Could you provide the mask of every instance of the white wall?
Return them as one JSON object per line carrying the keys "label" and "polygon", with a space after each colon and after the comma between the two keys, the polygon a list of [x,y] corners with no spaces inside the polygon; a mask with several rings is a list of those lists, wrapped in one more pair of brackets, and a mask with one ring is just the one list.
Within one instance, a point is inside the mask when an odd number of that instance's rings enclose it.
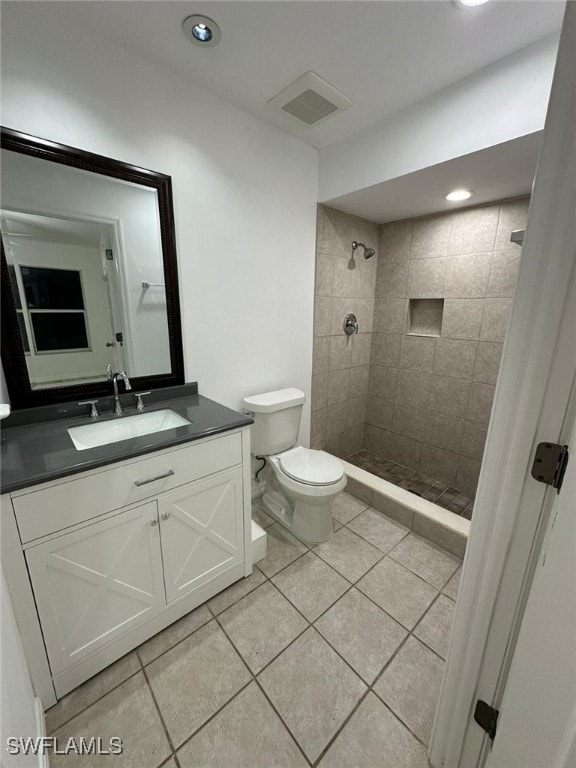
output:
{"label": "white wall", "polygon": [[[2,123],[7,126],[169,174],[173,182],[183,324],[186,379],[199,381],[200,393],[237,408],[242,396],[292,384],[310,393],[317,182],[317,151],[271,127],[235,107],[77,27],[62,25],[43,18],[40,34],[31,34],[27,3],[11,4],[3,9],[2,40]],[[309,420],[307,407],[301,434],[304,443],[308,440]]]}
{"label": "white wall", "polygon": [[472,75],[381,122],[355,134],[347,139],[320,151],[319,201],[326,202],[346,194],[526,135],[543,129],[558,45],[556,36],[528,47]]}
{"label": "white wall", "polygon": [[27,756],[10,756],[5,750],[7,737],[34,737],[39,736],[36,720],[33,691],[27,667],[26,667],[20,640],[3,572],[0,569],[0,622],[1,632],[0,639],[1,673],[0,678],[1,700],[0,718],[1,726],[1,742],[0,749],[2,768],[29,768],[31,758]]}

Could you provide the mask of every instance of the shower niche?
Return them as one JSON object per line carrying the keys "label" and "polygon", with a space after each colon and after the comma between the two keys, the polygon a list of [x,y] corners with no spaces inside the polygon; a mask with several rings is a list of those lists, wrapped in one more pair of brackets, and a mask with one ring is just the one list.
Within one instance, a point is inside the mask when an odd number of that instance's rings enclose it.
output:
{"label": "shower niche", "polygon": [[440,337],[441,333],[444,304],[444,299],[415,299],[409,299],[408,325],[407,334],[412,335],[431,337]]}

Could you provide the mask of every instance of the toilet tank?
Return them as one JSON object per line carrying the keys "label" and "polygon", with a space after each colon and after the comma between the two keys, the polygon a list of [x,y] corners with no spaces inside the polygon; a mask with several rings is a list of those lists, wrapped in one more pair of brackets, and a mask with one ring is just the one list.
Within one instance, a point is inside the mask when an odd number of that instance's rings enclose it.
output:
{"label": "toilet tank", "polygon": [[256,456],[267,456],[276,454],[291,448],[296,444],[300,423],[302,408],[305,401],[305,393],[293,387],[284,389],[244,398],[242,404],[245,411],[253,417],[254,423],[251,428],[251,453]]}

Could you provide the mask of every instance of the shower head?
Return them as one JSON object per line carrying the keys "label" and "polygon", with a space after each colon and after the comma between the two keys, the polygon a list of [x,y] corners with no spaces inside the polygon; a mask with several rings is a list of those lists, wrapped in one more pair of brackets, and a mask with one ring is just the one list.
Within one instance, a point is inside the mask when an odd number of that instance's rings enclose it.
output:
{"label": "shower head", "polygon": [[352,245],[352,249],[353,253],[358,247],[362,247],[364,250],[364,259],[368,259],[375,255],[375,250],[367,247],[362,243],[353,240]]}

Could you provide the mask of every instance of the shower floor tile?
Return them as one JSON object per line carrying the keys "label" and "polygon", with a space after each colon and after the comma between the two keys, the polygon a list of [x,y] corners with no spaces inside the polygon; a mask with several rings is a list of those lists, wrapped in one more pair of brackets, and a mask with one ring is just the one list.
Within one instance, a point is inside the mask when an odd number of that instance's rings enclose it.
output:
{"label": "shower floor tile", "polygon": [[365,450],[361,450],[345,459],[349,462],[375,475],[436,504],[469,520],[471,519],[474,503],[474,498],[469,496],[445,483],[379,457]]}
{"label": "shower floor tile", "polygon": [[[320,560],[320,550],[296,545],[290,536],[275,536],[273,565],[267,574],[255,566],[252,576],[240,581],[68,695],[48,713],[49,730],[63,740],[78,734],[117,735],[126,743],[121,765],[151,768],[189,768],[199,765],[209,768],[336,768],[344,765],[359,768],[427,768],[426,746],[435,710],[458,587],[460,560],[409,532],[388,517],[342,493],[337,504],[343,524]],[[71,759],[70,766],[88,766],[88,761]],[[454,504],[460,494],[445,487]]]}

